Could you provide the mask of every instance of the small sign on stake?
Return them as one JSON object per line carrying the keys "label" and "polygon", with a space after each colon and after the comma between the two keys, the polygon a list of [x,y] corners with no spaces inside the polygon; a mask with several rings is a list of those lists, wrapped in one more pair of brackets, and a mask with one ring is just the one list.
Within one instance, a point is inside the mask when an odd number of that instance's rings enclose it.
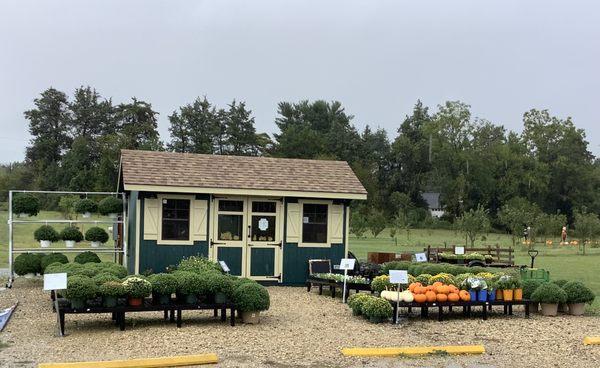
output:
{"label": "small sign on stake", "polygon": [[456,246],[455,249],[455,254],[458,255],[464,255],[465,253],[465,248],[462,246]]}
{"label": "small sign on stake", "polygon": [[390,270],[389,273],[390,278],[390,282],[396,284],[407,284],[409,283],[408,272],[405,270]]}
{"label": "small sign on stake", "polygon": [[426,253],[417,253],[416,252],[415,257],[416,262],[427,262],[427,258]]}
{"label": "small sign on stake", "polygon": [[54,291],[55,295],[54,300],[58,326],[58,335],[63,336],[61,327],[60,323],[60,319],[59,306],[57,292],[59,290],[63,290],[67,289],[67,273],[52,273],[48,274],[44,274],[44,283],[43,290],[48,291]]}
{"label": "small sign on stake", "polygon": [[355,265],[355,259],[350,259],[346,258],[341,260],[339,269],[344,270],[353,270]]}

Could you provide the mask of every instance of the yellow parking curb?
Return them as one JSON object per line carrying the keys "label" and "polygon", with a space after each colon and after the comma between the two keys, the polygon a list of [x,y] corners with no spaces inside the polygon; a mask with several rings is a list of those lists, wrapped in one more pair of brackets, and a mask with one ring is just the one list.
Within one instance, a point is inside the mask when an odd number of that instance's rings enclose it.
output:
{"label": "yellow parking curb", "polygon": [[342,348],[342,354],[346,356],[352,356],[371,357],[376,356],[387,357],[400,356],[404,355],[409,356],[424,355],[440,353],[443,354],[481,354],[485,353],[485,349],[483,345],[469,345],[465,346],[427,346],[405,347],[366,348]]}
{"label": "yellow parking curb", "polygon": [[185,366],[218,363],[218,358],[216,354],[212,353],[207,354],[191,355],[185,356],[167,357],[140,359],[105,361],[82,362],[62,363],[40,363],[37,368],[131,368],[135,367],[144,368],[153,368],[168,367]]}
{"label": "yellow parking curb", "polygon": [[589,337],[585,337],[583,341],[584,345],[600,345],[600,336],[587,336]]}

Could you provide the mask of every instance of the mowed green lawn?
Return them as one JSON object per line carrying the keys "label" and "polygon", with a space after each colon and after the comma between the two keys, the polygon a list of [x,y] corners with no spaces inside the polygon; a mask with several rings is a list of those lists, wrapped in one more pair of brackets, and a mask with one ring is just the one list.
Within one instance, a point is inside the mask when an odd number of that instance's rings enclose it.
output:
{"label": "mowed green lawn", "polygon": [[[586,255],[582,255],[577,246],[558,246],[559,238],[553,239],[554,246],[549,247],[544,244],[536,244],[535,248],[540,252],[535,261],[535,268],[543,268],[549,271],[552,279],[580,280],[590,287],[598,296],[593,306],[600,310],[600,275],[599,271],[600,257],[600,248],[586,248]],[[398,247],[389,235],[389,230],[385,229],[376,239],[369,235],[359,239],[352,235],[350,237],[350,250],[360,259],[367,259],[367,252],[392,252],[396,253],[421,251],[429,245],[433,246],[454,245],[465,245],[465,237],[455,231],[445,230],[415,229],[410,231],[410,239],[406,238],[406,233],[401,233],[398,237]],[[512,238],[506,234],[493,234],[486,234],[486,241],[476,241],[476,246],[493,245],[499,244],[502,248],[512,246]],[[515,253],[517,265],[530,265],[530,259],[526,249],[518,242]]]}

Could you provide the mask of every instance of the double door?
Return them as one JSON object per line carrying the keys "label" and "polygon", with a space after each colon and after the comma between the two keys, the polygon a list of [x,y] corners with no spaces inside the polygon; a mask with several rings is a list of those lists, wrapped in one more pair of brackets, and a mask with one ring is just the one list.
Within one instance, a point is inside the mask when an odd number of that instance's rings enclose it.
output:
{"label": "double door", "polygon": [[282,229],[283,225],[282,216],[282,204],[280,200],[276,199],[249,197],[220,197],[214,199],[212,218],[211,245],[211,257],[216,261],[224,261],[230,269],[232,275],[247,277],[257,280],[280,280],[281,271]]}

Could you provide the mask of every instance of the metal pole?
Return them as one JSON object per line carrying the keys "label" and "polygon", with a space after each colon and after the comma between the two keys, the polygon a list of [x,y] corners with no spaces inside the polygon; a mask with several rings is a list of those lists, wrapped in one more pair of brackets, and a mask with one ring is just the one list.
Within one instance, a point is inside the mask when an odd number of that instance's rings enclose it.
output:
{"label": "metal pole", "polygon": [[342,302],[345,303],[346,297],[346,290],[347,274],[348,270],[347,267],[344,271],[344,276],[343,291]]}
{"label": "metal pole", "polygon": [[58,290],[54,290],[54,295],[55,309],[57,318],[58,330],[58,336],[64,337],[62,336],[64,336],[62,332],[61,326],[61,322],[59,309],[58,296]]}
{"label": "metal pole", "polygon": [[[127,212],[127,206],[126,197],[125,193],[121,193],[122,200],[123,204],[122,225],[122,233],[123,231],[122,240],[122,244],[123,258],[122,263],[127,269],[128,263],[128,248],[127,244],[128,234],[127,230],[128,228],[127,220],[126,216]],[[139,211],[139,208],[135,210]]]}
{"label": "metal pole", "polygon": [[13,265],[13,226],[12,221],[13,215],[12,211],[13,195],[12,189],[9,193],[9,203],[8,207],[9,215],[8,213],[9,236],[9,252],[8,256],[9,262],[9,278],[6,286],[11,289],[14,278]]}

